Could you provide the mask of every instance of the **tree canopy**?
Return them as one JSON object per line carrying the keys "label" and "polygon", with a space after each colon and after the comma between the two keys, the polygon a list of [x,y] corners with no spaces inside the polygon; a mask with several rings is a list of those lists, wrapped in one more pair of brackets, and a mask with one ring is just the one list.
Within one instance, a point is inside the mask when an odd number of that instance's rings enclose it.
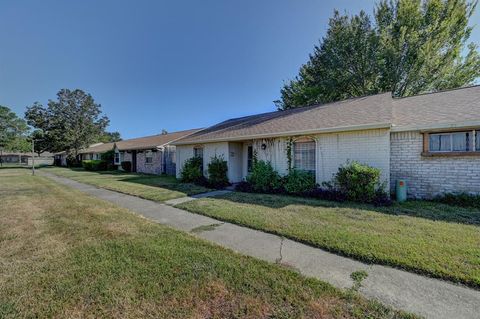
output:
{"label": "tree canopy", "polygon": [[98,140],[98,142],[107,143],[113,142],[117,142],[122,140],[121,136],[119,132],[115,131],[116,132],[104,132],[100,137]]}
{"label": "tree canopy", "polygon": [[20,118],[6,106],[0,106],[0,150],[16,151],[20,151],[20,152],[28,150],[28,143],[26,140],[26,133],[28,132],[28,128],[27,124],[24,120]]}
{"label": "tree canopy", "polygon": [[376,6],[372,17],[363,11],[351,17],[336,11],[330,20],[326,35],[314,49],[307,63],[301,66],[298,76],[284,85],[281,91],[281,100],[274,101],[279,109],[286,109],[320,103],[325,103],[360,96],[390,91],[396,97],[459,87],[471,84],[480,76],[480,57],[477,45],[473,43],[467,44],[472,29],[469,25],[469,20],[477,6],[477,1],[471,2],[463,0],[382,0]]}
{"label": "tree canopy", "polygon": [[71,155],[76,156],[79,150],[97,141],[104,133],[109,121],[107,117],[101,114],[101,105],[96,103],[91,95],[79,89],[72,90],[66,89],[62,89],[57,94],[57,101],[49,100],[46,107],[36,101],[32,106],[28,107],[25,116],[28,124],[39,130],[37,134],[41,134],[43,142],[49,151],[56,152],[65,150]]}

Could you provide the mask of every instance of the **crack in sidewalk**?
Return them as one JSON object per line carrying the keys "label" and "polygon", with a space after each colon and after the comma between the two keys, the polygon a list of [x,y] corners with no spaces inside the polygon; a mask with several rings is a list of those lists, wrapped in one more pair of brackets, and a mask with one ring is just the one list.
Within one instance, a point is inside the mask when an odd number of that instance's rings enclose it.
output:
{"label": "crack in sidewalk", "polygon": [[284,237],[280,237],[281,241],[280,240],[279,255],[279,259],[278,257],[275,261],[275,263],[280,264],[282,263],[283,257],[282,251],[283,247],[284,239],[285,239]]}

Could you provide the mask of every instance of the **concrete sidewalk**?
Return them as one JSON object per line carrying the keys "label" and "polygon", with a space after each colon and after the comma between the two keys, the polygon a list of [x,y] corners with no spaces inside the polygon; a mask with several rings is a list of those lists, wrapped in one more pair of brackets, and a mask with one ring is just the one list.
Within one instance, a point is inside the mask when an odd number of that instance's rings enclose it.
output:
{"label": "concrete sidewalk", "polygon": [[365,270],[369,275],[362,284],[361,293],[368,298],[376,299],[387,305],[430,318],[480,318],[480,291],[384,266],[366,264],[287,239],[236,225],[219,221],[208,217],[191,213],[166,205],[80,183],[72,180],[40,172],[55,181],[130,210],[145,217],[180,230],[191,232],[200,237],[247,255],[271,262],[280,262],[296,269],[302,274],[322,280],[340,288],[352,288],[351,273],[360,270]]}

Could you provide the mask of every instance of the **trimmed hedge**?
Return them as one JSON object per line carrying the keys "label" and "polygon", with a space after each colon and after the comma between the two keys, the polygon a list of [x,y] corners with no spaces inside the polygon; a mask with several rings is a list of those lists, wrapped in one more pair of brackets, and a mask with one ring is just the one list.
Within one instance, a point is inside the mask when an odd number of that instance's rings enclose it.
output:
{"label": "trimmed hedge", "polygon": [[129,161],[123,161],[122,163],[121,161],[121,166],[123,170],[127,172],[131,172],[132,170],[132,163]]}
{"label": "trimmed hedge", "polygon": [[202,158],[198,157],[193,157],[187,160],[186,160],[183,166],[181,174],[181,181],[187,183],[205,184],[205,179],[202,170],[203,162]]}
{"label": "trimmed hedge", "polygon": [[90,171],[103,171],[107,170],[107,162],[102,160],[83,160],[82,162],[82,166],[85,170]]}
{"label": "trimmed hedge", "polygon": [[480,209],[480,195],[471,194],[465,193],[447,193],[442,195],[437,196],[432,200],[434,201],[454,206],[459,206],[463,207],[470,208],[470,207]]}
{"label": "trimmed hedge", "polygon": [[228,166],[226,162],[223,157],[219,157],[215,156],[211,158],[210,162],[208,165],[208,183],[210,187],[217,188],[223,188],[230,185],[227,174],[228,170]]}
{"label": "trimmed hedge", "polygon": [[275,193],[282,192],[282,184],[280,175],[272,167],[270,162],[260,160],[254,162],[251,173],[247,177],[247,182],[251,184],[252,188],[255,192],[270,193]]}
{"label": "trimmed hedge", "polygon": [[381,174],[380,170],[357,162],[349,162],[345,165],[341,166],[331,182],[323,183],[321,189],[315,182],[315,177],[313,173],[297,170],[291,170],[289,174],[282,178],[273,168],[269,162],[261,161],[256,161],[252,169],[252,173],[247,177],[247,181],[237,184],[235,190],[242,192],[265,193],[283,193],[334,201],[352,201],[370,203],[379,206],[386,206],[391,205],[392,201],[388,195],[384,190],[384,185],[380,183],[380,178]]}

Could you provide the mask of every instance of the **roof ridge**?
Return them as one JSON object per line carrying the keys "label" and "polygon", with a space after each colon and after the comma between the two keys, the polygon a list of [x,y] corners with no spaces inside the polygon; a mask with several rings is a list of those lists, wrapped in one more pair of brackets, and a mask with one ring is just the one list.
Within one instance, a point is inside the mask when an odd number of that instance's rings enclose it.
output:
{"label": "roof ridge", "polygon": [[474,84],[476,85],[472,85],[454,88],[439,90],[438,91],[421,93],[409,96],[397,97],[393,97],[394,100],[399,100],[416,97],[420,96],[438,94],[445,93],[453,91],[468,89],[478,87],[480,87],[480,84]]}

